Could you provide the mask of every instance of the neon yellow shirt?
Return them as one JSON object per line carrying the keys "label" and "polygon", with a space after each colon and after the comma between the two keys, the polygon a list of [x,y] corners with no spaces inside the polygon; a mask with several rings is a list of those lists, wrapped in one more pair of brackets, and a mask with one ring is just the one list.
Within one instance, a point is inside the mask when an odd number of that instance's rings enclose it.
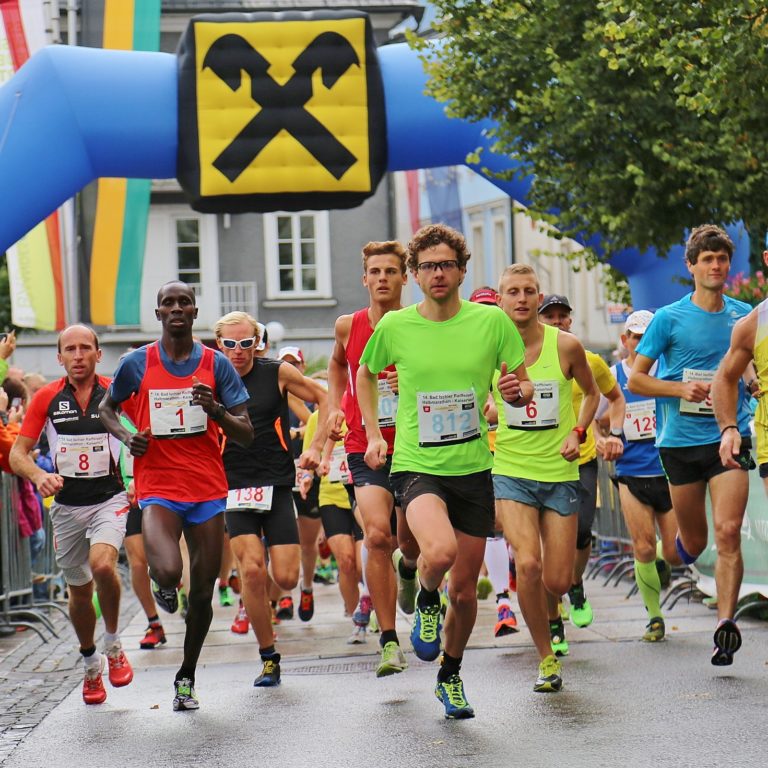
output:
{"label": "neon yellow shirt", "polygon": [[[318,502],[320,506],[332,505],[344,509],[351,509],[348,494],[342,482],[330,482],[328,475],[322,477],[320,482]],[[317,430],[318,412],[316,409],[312,413],[306,425],[303,441],[303,449],[306,450],[310,445]],[[336,443],[336,448],[341,447],[343,452],[344,441],[341,440]],[[346,432],[346,426],[343,426],[343,432]]]}
{"label": "neon yellow shirt", "polygon": [[[600,392],[606,396],[618,384],[609,367],[601,357],[595,353],[585,349],[587,360]],[[577,464],[582,465],[597,457],[596,444],[591,423],[588,427],[586,441],[580,446],[580,457]],[[573,405],[574,413],[577,420],[579,414],[584,395],[578,384],[574,379],[573,384]]]}

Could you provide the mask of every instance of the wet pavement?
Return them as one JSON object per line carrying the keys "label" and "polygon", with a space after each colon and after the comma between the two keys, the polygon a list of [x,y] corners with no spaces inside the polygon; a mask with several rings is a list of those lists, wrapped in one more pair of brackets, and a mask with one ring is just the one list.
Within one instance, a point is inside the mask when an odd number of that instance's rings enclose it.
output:
{"label": "wet pavement", "polygon": [[[460,722],[447,722],[433,692],[437,666],[407,654],[410,666],[404,674],[376,680],[378,636],[370,635],[366,645],[346,645],[351,630],[335,586],[317,586],[317,610],[312,622],[285,621],[276,628],[282,660],[282,685],[274,689],[255,689],[251,684],[261,668],[254,636],[237,636],[228,630],[235,610],[216,606],[214,621],[198,670],[196,687],[202,705],[198,712],[174,713],[172,680],[181,657],[183,625],[179,617],[164,617],[169,643],[153,651],[137,650],[145,626],[143,615],[134,616],[121,635],[136,674],[130,687],[109,690],[106,704],[86,708],[80,696],[81,673],[73,633],[65,628],[61,642],[44,645],[35,638],[0,642],[0,704],[13,704],[0,718],[0,760],[10,768],[69,766],[238,766],[378,766],[459,768],[466,766],[709,766],[726,762],[735,766],[764,765],[768,742],[765,713],[768,676],[768,622],[742,619],[744,644],[731,668],[714,668],[709,662],[715,613],[700,603],[680,601],[667,615],[668,640],[658,644],[639,643],[646,617],[638,596],[627,599],[628,582],[616,588],[589,581],[586,588],[595,612],[595,622],[587,629],[566,628],[572,651],[563,662],[564,690],[558,694],[533,693],[538,661],[526,631],[501,639],[493,638],[494,600],[480,601],[478,621],[461,673],[477,718]],[[398,630],[404,648],[409,649],[407,618],[398,616]],[[137,609],[129,599],[125,612]]]}

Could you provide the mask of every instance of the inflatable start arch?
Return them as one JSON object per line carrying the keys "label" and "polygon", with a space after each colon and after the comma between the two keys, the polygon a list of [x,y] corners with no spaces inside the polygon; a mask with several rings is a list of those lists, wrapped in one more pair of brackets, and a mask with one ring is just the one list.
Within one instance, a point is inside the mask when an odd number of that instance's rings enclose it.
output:
{"label": "inflatable start arch", "polygon": [[[194,209],[209,212],[229,212],[341,208],[358,205],[374,192],[384,172],[461,164],[478,146],[486,149],[482,160],[491,172],[518,170],[510,158],[492,153],[485,129],[495,125],[490,121],[474,123],[446,117],[444,106],[425,95],[425,73],[416,53],[403,43],[375,49],[369,18],[363,12],[299,12],[203,15],[194,17],[180,42],[177,55],[56,46],[38,51],[0,91],[0,250],[5,250],[90,181],[100,177],[178,178]],[[628,276],[635,307],[657,307],[679,297],[685,290],[679,279],[688,276],[679,247],[663,258],[654,252],[624,251],[610,261]],[[748,239],[742,227],[728,228],[737,246],[733,271],[748,271]],[[526,204],[531,178],[524,176],[513,181],[490,180],[522,204]]]}

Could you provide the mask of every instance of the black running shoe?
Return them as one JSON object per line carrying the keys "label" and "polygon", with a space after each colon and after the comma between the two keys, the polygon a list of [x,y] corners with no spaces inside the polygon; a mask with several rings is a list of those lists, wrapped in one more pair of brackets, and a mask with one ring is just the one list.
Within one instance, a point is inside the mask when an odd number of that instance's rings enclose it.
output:
{"label": "black running shoe", "polygon": [[274,687],[280,685],[280,667],[279,662],[272,659],[265,659],[261,675],[254,680],[254,687]]}
{"label": "black running shoe", "polygon": [[733,654],[741,648],[742,640],[740,632],[735,622],[730,619],[723,619],[718,624],[714,634],[714,643],[715,645],[711,659],[711,663],[716,666],[727,666],[733,664]]}
{"label": "black running shoe", "polygon": [[172,614],[176,612],[178,608],[178,594],[176,589],[163,588],[153,580],[151,582],[152,591],[156,604],[165,611]]}

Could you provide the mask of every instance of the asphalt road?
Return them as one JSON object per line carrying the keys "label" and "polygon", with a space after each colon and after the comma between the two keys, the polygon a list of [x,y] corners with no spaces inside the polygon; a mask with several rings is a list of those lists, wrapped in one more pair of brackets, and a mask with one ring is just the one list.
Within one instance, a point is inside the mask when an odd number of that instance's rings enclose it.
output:
{"label": "asphalt road", "polygon": [[[254,689],[251,683],[261,667],[254,638],[233,635],[228,628],[235,611],[218,607],[196,680],[201,706],[198,712],[173,713],[173,675],[179,662],[184,627],[176,616],[165,621],[170,643],[154,651],[135,650],[144,628],[141,615],[123,630],[123,640],[137,675],[128,688],[109,689],[106,704],[88,707],[82,703],[79,685],[32,730],[3,763],[8,768],[147,766],[204,766],[210,768],[252,765],[294,768],[309,766],[428,768],[535,766],[764,766],[768,752],[766,720],[766,683],[768,679],[768,623],[743,619],[744,644],[731,668],[715,668],[708,663],[716,615],[702,604],[681,602],[667,615],[668,641],[651,645],[638,642],[646,619],[638,596],[626,600],[627,583],[617,588],[587,583],[596,620],[588,629],[567,629],[572,651],[563,663],[564,690],[557,695],[532,692],[538,662],[526,631],[498,640],[492,638],[495,609],[492,600],[481,602],[478,623],[462,667],[467,696],[478,714],[473,721],[447,722],[433,692],[437,665],[420,662],[409,652],[409,669],[401,675],[376,680],[377,636],[371,635],[366,646],[346,645],[350,627],[335,587],[317,587],[317,615],[306,625],[295,619],[277,626],[279,650],[284,654],[282,686],[275,689]],[[397,623],[403,645],[408,648],[408,622],[401,615]]]}

